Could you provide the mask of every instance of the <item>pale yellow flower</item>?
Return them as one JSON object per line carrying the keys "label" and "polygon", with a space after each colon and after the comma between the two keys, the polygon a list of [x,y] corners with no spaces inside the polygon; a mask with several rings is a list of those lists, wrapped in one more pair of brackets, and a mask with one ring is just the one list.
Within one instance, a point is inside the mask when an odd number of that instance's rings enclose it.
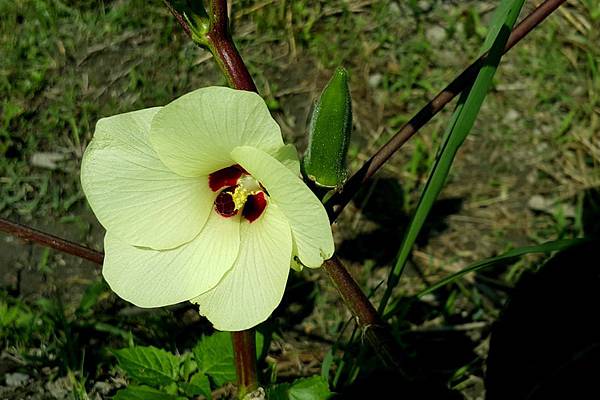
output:
{"label": "pale yellow flower", "polygon": [[82,186],[93,211],[106,230],[103,275],[113,290],[121,297],[141,307],[158,307],[189,300],[199,305],[201,314],[205,315],[217,329],[235,331],[249,328],[267,319],[282,299],[291,263],[295,259],[305,266],[315,269],[334,253],[333,239],[326,212],[320,202],[299,177],[299,165],[295,148],[284,145],[279,127],[271,116],[264,102],[257,94],[220,87],[208,87],[186,94],[166,106],[146,109],[101,119],[83,158],[81,174]]}

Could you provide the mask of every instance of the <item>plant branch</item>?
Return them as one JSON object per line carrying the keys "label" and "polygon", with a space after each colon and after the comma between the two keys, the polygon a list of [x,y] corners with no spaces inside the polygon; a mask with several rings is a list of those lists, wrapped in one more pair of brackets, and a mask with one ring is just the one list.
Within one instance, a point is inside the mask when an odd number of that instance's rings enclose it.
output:
{"label": "plant branch", "polygon": [[[356,194],[359,190],[389,159],[400,148],[455,97],[472,83],[486,60],[487,54],[484,54],[468,67],[411,118],[408,122],[404,124],[394,136],[385,144],[356,172],[346,182],[327,202],[328,213],[332,222],[337,218],[343,209]],[[567,0],[547,0],[526,17],[512,32],[504,49],[505,54],[554,11]]]}
{"label": "plant branch", "polygon": [[104,254],[81,245],[69,241],[40,231],[33,228],[0,218],[0,230],[29,242],[33,242],[69,254],[85,259],[97,264],[102,265]]}
{"label": "plant branch", "polygon": [[208,46],[219,66],[231,85],[237,89],[258,92],[253,80],[236,47],[229,30],[229,23],[227,11],[227,0],[210,0],[210,21],[209,30],[206,35]]}
{"label": "plant branch", "polygon": [[369,343],[386,366],[391,367],[404,374],[403,369],[401,366],[402,354],[388,324],[384,322],[362,290],[338,258],[339,257],[335,256],[324,263],[324,268],[333,282],[345,303],[355,317],[357,325],[361,328],[362,334]]}
{"label": "plant branch", "polygon": [[[345,303],[356,317],[359,325],[363,331],[366,338],[387,365],[398,368],[399,351],[387,325],[380,317],[373,306],[345,268],[336,257],[325,262],[325,268],[341,295]],[[223,0],[211,0],[210,19],[210,27],[206,37],[208,42],[208,46],[220,67],[232,86],[239,89],[257,92],[256,87],[240,55],[236,48],[228,29],[227,3]],[[251,352],[238,360],[235,345],[242,335],[254,335],[254,331],[233,332],[234,349],[236,353],[236,366],[238,373],[238,382],[241,392],[248,383],[243,381],[247,375],[243,372],[249,369],[244,363],[254,359]],[[249,351],[242,347],[241,343],[238,351]],[[256,379],[255,375],[248,375]]]}
{"label": "plant branch", "polygon": [[258,385],[257,377],[256,356],[255,333],[254,328],[237,332],[232,332],[233,349],[238,383],[238,398],[242,399],[247,394],[257,389]]}

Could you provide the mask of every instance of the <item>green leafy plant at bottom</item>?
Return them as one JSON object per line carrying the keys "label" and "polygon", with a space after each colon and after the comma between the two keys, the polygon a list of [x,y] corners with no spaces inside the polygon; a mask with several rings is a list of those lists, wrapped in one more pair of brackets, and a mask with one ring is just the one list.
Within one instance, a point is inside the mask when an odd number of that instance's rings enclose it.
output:
{"label": "green leafy plant at bottom", "polygon": [[[114,351],[119,367],[127,376],[132,384],[116,393],[115,400],[174,400],[200,396],[211,399],[213,390],[237,379],[230,333],[218,332],[212,335],[202,337],[190,352],[180,355],[176,355],[164,350],[151,346],[135,346]],[[330,398],[331,394],[327,381],[319,376],[299,379],[291,383],[276,384],[267,388],[268,398],[275,400],[318,400]],[[262,353],[264,345],[264,336],[257,334],[256,344],[257,356]]]}
{"label": "green leafy plant at bottom", "polygon": [[299,379],[291,383],[284,383],[271,386],[267,391],[267,399],[272,400],[325,400],[330,398],[333,394],[329,389],[327,381],[320,376],[314,376],[312,377]]}
{"label": "green leafy plant at bottom", "polygon": [[[116,350],[114,353],[118,361],[118,365],[126,374],[133,384],[117,393],[116,399],[175,399],[202,395],[207,398],[211,398],[212,387],[219,387],[229,382],[235,381],[236,374],[233,356],[233,350],[229,333],[219,332],[209,336],[203,336],[189,354],[177,355],[152,346],[137,346]],[[257,349],[261,349],[263,345],[263,336],[257,335]]]}

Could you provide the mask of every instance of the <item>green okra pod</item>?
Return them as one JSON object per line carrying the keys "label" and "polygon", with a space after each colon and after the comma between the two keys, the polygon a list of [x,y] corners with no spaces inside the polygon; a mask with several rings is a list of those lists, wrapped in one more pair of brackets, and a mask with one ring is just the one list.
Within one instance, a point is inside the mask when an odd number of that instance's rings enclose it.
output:
{"label": "green okra pod", "polygon": [[352,112],[351,97],[348,85],[348,74],[344,68],[338,67],[317,101],[311,116],[309,127],[309,145],[303,160],[303,174],[318,186],[326,188],[335,188],[342,184],[346,177],[346,158],[352,127]]}

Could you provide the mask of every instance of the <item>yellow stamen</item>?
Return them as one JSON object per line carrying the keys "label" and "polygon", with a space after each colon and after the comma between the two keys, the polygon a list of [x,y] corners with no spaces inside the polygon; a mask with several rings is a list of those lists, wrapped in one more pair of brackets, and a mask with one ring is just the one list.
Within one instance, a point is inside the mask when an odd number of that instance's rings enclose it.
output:
{"label": "yellow stamen", "polygon": [[235,205],[235,210],[240,210],[244,205],[245,204],[249,194],[251,194],[250,192],[241,185],[238,185],[234,191],[232,195],[232,198]]}
{"label": "yellow stamen", "polygon": [[260,186],[256,180],[252,177],[248,175],[244,175],[239,181],[237,186],[232,194],[231,194],[236,210],[241,210],[245,204],[249,195],[255,194],[261,190]]}

